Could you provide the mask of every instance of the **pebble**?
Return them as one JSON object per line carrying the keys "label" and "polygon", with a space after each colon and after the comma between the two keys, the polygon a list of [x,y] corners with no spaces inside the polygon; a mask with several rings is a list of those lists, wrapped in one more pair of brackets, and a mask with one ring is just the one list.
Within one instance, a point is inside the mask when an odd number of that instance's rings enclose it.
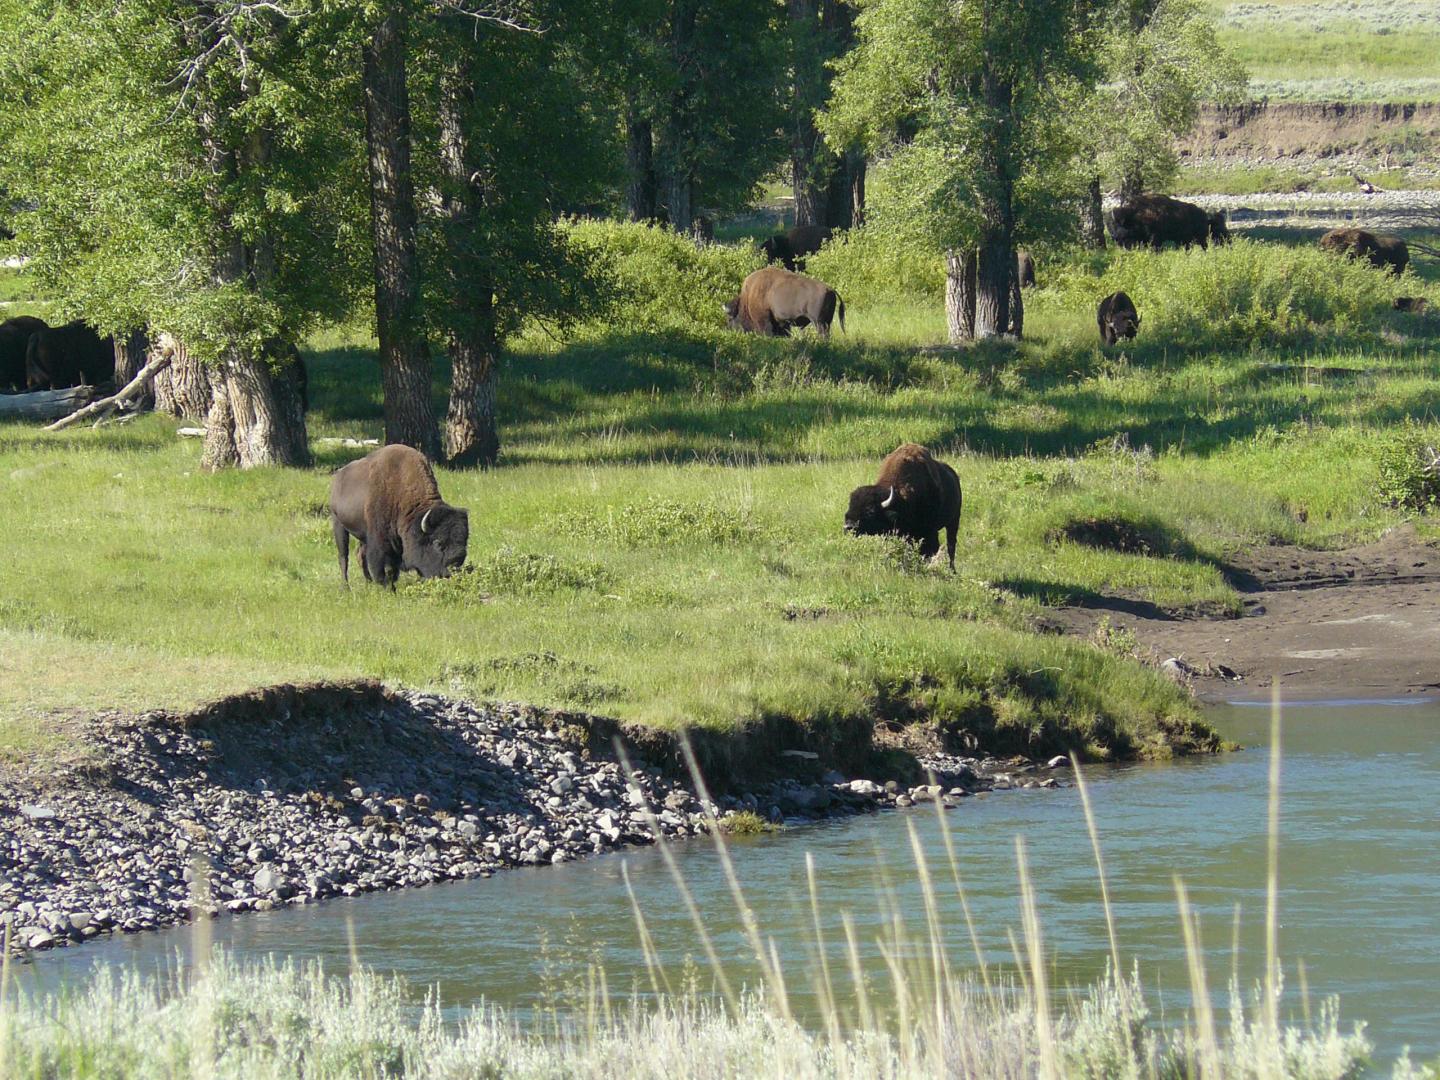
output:
{"label": "pebble", "polygon": [[[946,805],[992,786],[989,777],[1017,763],[939,755],[920,760],[930,782],[914,789],[826,772],[821,783],[786,781],[702,803],[678,779],[640,763],[632,780],[616,761],[568,743],[531,708],[508,704],[480,705],[400,692],[326,716],[278,714],[225,721],[102,714],[88,720],[81,739],[105,768],[103,781],[66,769],[29,774],[19,765],[0,770],[0,848],[0,921],[11,921],[15,951],[56,947],[115,932],[135,932],[184,922],[196,911],[235,914],[494,873],[506,867],[567,862],[625,845],[704,835],[711,816],[745,809],[778,821],[857,813],[939,799]],[[803,774],[814,752],[789,751]],[[249,761],[247,773],[236,773],[229,761]]]}

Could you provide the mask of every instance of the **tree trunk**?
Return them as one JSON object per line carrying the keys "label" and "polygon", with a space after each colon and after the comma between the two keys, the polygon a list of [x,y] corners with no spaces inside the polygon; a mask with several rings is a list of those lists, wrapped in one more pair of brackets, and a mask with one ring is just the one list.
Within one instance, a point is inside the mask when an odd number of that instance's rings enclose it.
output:
{"label": "tree trunk", "polygon": [[653,157],[653,130],[650,121],[641,117],[636,110],[632,109],[627,114],[626,126],[627,138],[627,204],[629,220],[637,222],[655,221],[657,215],[657,188]]}
{"label": "tree trunk", "polygon": [[[213,470],[224,467],[305,466],[311,463],[294,365],[288,362],[288,355],[251,357],[232,350],[211,369],[212,405],[207,415],[205,444],[202,453],[202,468]],[[270,360],[274,359],[284,366],[276,367]]]}
{"label": "tree trunk", "polygon": [[437,431],[431,395],[432,363],[421,320],[419,259],[417,249],[417,215],[411,165],[410,112],[406,71],[406,19],[402,10],[393,10],[380,21],[362,52],[374,254],[375,302],[383,387],[386,442],[407,444],[434,458],[438,448]]}
{"label": "tree trunk", "polygon": [[951,344],[971,340],[975,335],[977,256],[974,249],[962,251],[952,249],[946,252],[946,309],[948,336]]}
{"label": "tree trunk", "polygon": [[497,342],[493,286],[485,269],[486,251],[478,249],[484,240],[476,220],[485,199],[467,133],[467,115],[474,106],[474,74],[468,61],[460,60],[442,78],[439,113],[442,196],[445,230],[452,382],[443,435],[443,452],[449,464],[493,466],[499,457],[499,440],[496,414]]}
{"label": "tree trunk", "polygon": [[1123,201],[1130,201],[1144,193],[1143,164],[1137,160],[1131,162],[1125,171],[1121,184],[1120,196]]}
{"label": "tree trunk", "polygon": [[1014,231],[1013,178],[1017,171],[1014,166],[1014,146],[1019,134],[1015,129],[1012,86],[1000,75],[987,67],[981,75],[985,106],[990,118],[980,147],[984,179],[981,206],[983,221],[977,271],[975,336],[982,339],[1004,335],[1011,327],[1010,310],[1011,283],[1017,273]]}
{"label": "tree trunk", "polygon": [[689,235],[693,228],[695,175],[694,124],[692,114],[695,105],[690,78],[694,66],[692,55],[699,0],[674,0],[669,35],[670,61],[679,78],[670,95],[667,114],[664,118],[660,173],[669,224],[678,233]]}
{"label": "tree trunk", "polygon": [[1007,324],[1006,333],[1018,339],[1023,336],[1024,311],[1017,259],[1012,257],[1011,262]]}
{"label": "tree trunk", "polygon": [[1015,249],[1002,230],[987,230],[979,250],[976,289],[975,337],[983,339],[999,336],[1007,332],[1010,325],[1009,305],[1011,281],[1015,274]]}
{"label": "tree trunk", "polygon": [[155,410],[181,419],[204,420],[212,405],[211,381],[207,370],[201,362],[191,356],[183,344],[168,334],[160,333],[153,346],[155,353],[170,355],[171,363],[157,375],[154,384]]}
{"label": "tree trunk", "polygon": [[864,151],[858,148],[852,148],[843,155],[831,178],[827,202],[827,225],[837,229],[847,229],[861,226],[864,222],[865,187],[867,163]]}
{"label": "tree trunk", "polygon": [[[115,384],[117,388],[126,386],[140,371],[145,365],[150,346],[149,335],[144,328],[132,330],[129,334],[117,334],[114,339],[115,363]],[[126,407],[138,411],[150,408],[154,401],[153,387],[145,390]]]}
{"label": "tree trunk", "polygon": [[1091,178],[1088,190],[1088,196],[1082,212],[1081,231],[1082,243],[1088,248],[1095,250],[1104,250],[1106,246],[1105,229],[1103,215],[1103,203],[1100,177]]}
{"label": "tree trunk", "polygon": [[828,152],[814,122],[814,111],[824,98],[824,60],[816,0],[787,0],[792,48],[791,125],[791,170],[795,226],[824,225],[829,221],[828,199],[831,169]]}

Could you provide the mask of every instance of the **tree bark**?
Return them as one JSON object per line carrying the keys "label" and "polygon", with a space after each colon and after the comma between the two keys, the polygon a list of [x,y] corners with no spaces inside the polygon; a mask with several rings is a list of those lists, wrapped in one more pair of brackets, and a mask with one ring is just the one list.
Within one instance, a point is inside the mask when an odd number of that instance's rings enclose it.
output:
{"label": "tree bark", "polygon": [[1016,253],[1014,244],[1013,165],[1015,130],[1013,106],[1013,87],[1002,77],[988,67],[980,74],[988,122],[981,146],[981,157],[985,180],[981,205],[983,220],[977,273],[975,335],[981,339],[1003,335],[1009,330],[1011,281],[1016,276]]}
{"label": "tree bark", "polygon": [[674,0],[669,39],[671,62],[679,77],[670,97],[668,115],[664,117],[661,168],[663,192],[669,224],[678,233],[689,235],[693,228],[695,173],[692,88],[689,83],[697,15],[697,0]]}
{"label": "tree bark", "polygon": [[410,112],[406,68],[406,19],[402,10],[393,10],[380,21],[362,52],[374,254],[375,300],[383,389],[386,442],[410,445],[433,459],[439,447],[431,395],[432,363],[421,320],[419,261],[417,247],[417,215],[411,163]]}
{"label": "tree bark", "polygon": [[192,356],[182,343],[165,333],[160,333],[152,347],[153,353],[170,356],[171,363],[158,374],[153,384],[156,410],[180,419],[204,420],[213,402],[209,375],[204,365]]}
{"label": "tree bark", "polygon": [[1015,274],[1015,253],[1013,245],[1001,229],[991,229],[986,231],[979,249],[976,288],[975,336],[982,339],[1000,336],[1008,331],[1010,324],[1009,306],[1011,281]]}
{"label": "tree bark", "polygon": [[791,172],[796,226],[824,225],[829,222],[830,156],[814,123],[814,110],[824,97],[824,73],[817,0],[788,0],[787,5],[793,49],[791,99]]}
{"label": "tree bark", "polygon": [[654,165],[653,129],[650,121],[641,117],[636,109],[632,108],[626,117],[628,183],[627,188],[627,205],[629,220],[636,222],[654,221],[657,216],[657,186]]}
{"label": "tree bark", "polygon": [[149,338],[144,328],[114,335],[115,373],[115,385],[126,386],[144,366],[149,346]]}
{"label": "tree bark", "polygon": [[[265,354],[254,358],[232,349],[211,369],[212,404],[206,419],[206,434],[201,467],[212,471],[223,467],[304,466],[311,464],[296,381],[285,367],[278,374]],[[283,363],[287,357],[277,357]]]}
{"label": "tree bark", "polygon": [[1017,259],[1012,257],[1011,262],[1007,324],[1006,333],[1018,339],[1023,336],[1024,310]]}
{"label": "tree bark", "polygon": [[485,199],[485,192],[475,178],[481,174],[474,164],[465,119],[474,105],[474,74],[468,62],[458,61],[442,78],[440,108],[440,155],[443,180],[442,203],[445,229],[452,379],[443,435],[443,451],[447,462],[456,465],[494,466],[500,449],[496,412],[496,395],[498,342],[494,305],[494,289],[484,269],[485,252],[476,249],[482,241],[476,220]]}
{"label": "tree bark", "polygon": [[1104,250],[1106,246],[1105,229],[1103,215],[1103,203],[1100,177],[1092,177],[1089,185],[1087,199],[1082,212],[1081,230],[1082,242],[1086,247],[1095,250]]}
{"label": "tree bark", "polygon": [[946,252],[946,309],[948,336],[951,343],[958,343],[972,339],[975,335],[977,257],[974,249],[962,251],[952,249]]}

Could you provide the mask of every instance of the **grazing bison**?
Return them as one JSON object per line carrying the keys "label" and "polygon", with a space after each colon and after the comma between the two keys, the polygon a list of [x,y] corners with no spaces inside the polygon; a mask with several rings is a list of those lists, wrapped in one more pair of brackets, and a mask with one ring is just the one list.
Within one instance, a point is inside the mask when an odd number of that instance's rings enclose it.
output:
{"label": "grazing bison", "polygon": [[1339,228],[1331,231],[1322,236],[1319,243],[1322,250],[1354,258],[1365,257],[1376,269],[1389,267],[1396,276],[1402,274],[1409,261],[1408,248],[1401,238],[1390,236],[1379,236],[1358,228]]}
{"label": "grazing bison", "polygon": [[787,337],[792,328],[813,324],[822,338],[828,338],[832,321],[837,313],[842,331],[845,325],[844,304],[835,291],[823,282],[779,268],[767,267],[753,272],[745,278],[739,295],[723,305],[730,329],[763,335]]}
{"label": "grazing bison", "polygon": [[787,233],[770,237],[759,246],[769,265],[779,261],[789,271],[803,270],[805,256],[816,253],[832,235],[832,230],[829,226],[808,225],[792,227]]}
{"label": "grazing bison", "polygon": [[1035,264],[1034,259],[1028,251],[1020,249],[1017,253],[1017,269],[1019,286],[1024,289],[1036,286]]}
{"label": "grazing bison", "polygon": [[1229,239],[1223,214],[1208,214],[1198,206],[1163,195],[1140,195],[1116,207],[1106,215],[1106,221],[1113,239],[1122,248],[1148,246],[1158,251],[1168,242],[1187,249],[1194,243],[1205,249],[1210,238],[1222,243]]}
{"label": "grazing bison", "polygon": [[876,484],[858,487],[852,491],[845,519],[845,531],[857,535],[897,535],[920,543],[920,554],[928,559],[939,551],[939,530],[945,529],[949,566],[954,570],[956,541],[962,505],[961,485],[953,468],[935,459],[926,447],[907,442],[885,457]]}
{"label": "grazing bison", "polygon": [[349,541],[352,535],[359,541],[358,553],[366,579],[392,588],[403,570],[416,570],[422,578],[445,577],[465,561],[468,542],[468,512],[443,502],[430,464],[420,452],[404,445],[389,445],[337,470],[330,486],[329,511],[343,581],[348,585]]}
{"label": "grazing bison", "polygon": [[1229,243],[1231,238],[1225,213],[1221,211],[1214,211],[1207,216],[1209,241],[1217,246],[1222,246]]}
{"label": "grazing bison", "polygon": [[115,368],[114,340],[110,337],[103,338],[83,321],[77,320],[60,327],[45,328],[32,335],[27,346],[26,359],[26,384],[29,389],[56,389],[82,385],[97,385],[113,380]]}
{"label": "grazing bison", "polygon": [[1097,311],[1097,320],[1102,341],[1106,345],[1114,345],[1120,338],[1133,339],[1136,335],[1141,319],[1133,303],[1126,293],[1121,291],[1109,295],[1100,302]]}
{"label": "grazing bison", "polygon": [[19,316],[0,323],[0,391],[25,389],[27,385],[26,368],[26,355],[29,339],[35,334],[49,328],[43,320],[30,316]]}
{"label": "grazing bison", "polygon": [[1428,299],[1421,297],[1396,297],[1391,305],[1395,310],[1420,315],[1425,314],[1429,308]]}

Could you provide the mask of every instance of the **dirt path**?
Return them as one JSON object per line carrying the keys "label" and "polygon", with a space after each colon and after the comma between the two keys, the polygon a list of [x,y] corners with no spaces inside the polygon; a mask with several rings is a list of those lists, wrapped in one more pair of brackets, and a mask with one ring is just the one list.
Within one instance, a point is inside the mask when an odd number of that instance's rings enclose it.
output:
{"label": "dirt path", "polygon": [[1231,566],[1230,578],[1244,596],[1244,614],[1238,619],[1188,618],[1124,600],[1056,611],[1051,621],[1067,633],[1091,634],[1102,617],[1134,632],[1142,650],[1153,650],[1161,660],[1174,656],[1197,670],[1194,686],[1203,701],[1250,699],[1268,696],[1271,680],[1278,677],[1287,698],[1376,698],[1440,692],[1440,551],[1421,542],[1411,527],[1401,527],[1371,545],[1337,552],[1317,552],[1282,545],[1255,549]]}

